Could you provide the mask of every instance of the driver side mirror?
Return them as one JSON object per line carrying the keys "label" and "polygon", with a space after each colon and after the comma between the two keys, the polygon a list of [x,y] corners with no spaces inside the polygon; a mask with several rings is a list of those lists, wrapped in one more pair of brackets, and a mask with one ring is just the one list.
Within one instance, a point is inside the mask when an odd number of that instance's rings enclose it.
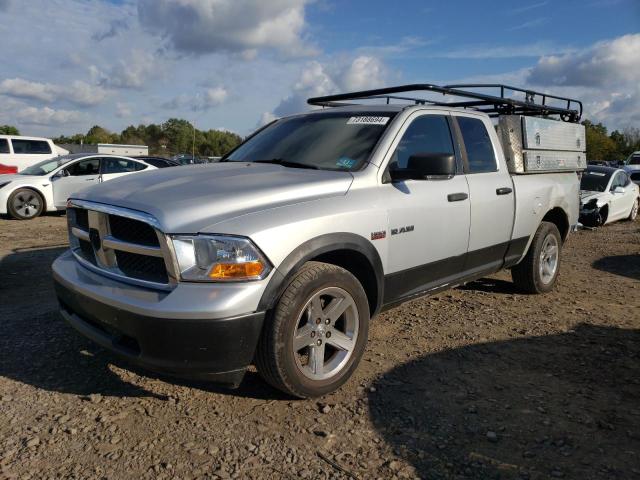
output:
{"label": "driver side mirror", "polygon": [[59,171],[54,175],[51,178],[52,181],[55,180],[66,177],[70,176],[69,172],[65,169],[63,169]]}
{"label": "driver side mirror", "polygon": [[419,153],[409,157],[406,169],[390,170],[391,177],[394,181],[414,179],[414,180],[437,179],[447,179],[453,177],[456,173],[456,160],[454,154],[444,153]]}
{"label": "driver side mirror", "polygon": [[617,194],[623,194],[626,192],[625,188],[621,186],[618,186],[614,188],[612,193]]}

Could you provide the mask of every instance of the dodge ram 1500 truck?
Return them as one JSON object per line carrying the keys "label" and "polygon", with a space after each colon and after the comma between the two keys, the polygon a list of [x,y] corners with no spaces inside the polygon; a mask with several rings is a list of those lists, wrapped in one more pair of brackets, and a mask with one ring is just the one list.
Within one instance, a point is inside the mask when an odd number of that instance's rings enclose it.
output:
{"label": "dodge ram 1500 truck", "polygon": [[[578,218],[578,170],[582,169],[584,142],[578,128],[573,154],[543,149],[553,127],[575,126],[581,115],[568,98],[561,108],[548,105],[549,96],[502,86],[500,95],[477,93],[475,88],[421,84],[309,99],[309,103],[327,108],[279,119],[257,131],[217,164],[152,171],[89,188],[71,198],[67,208],[70,248],[53,263],[55,285],[63,318],[80,332],[102,346],[143,367],[170,374],[239,385],[248,366],[254,363],[266,382],[296,397],[316,397],[335,390],[351,376],[364,353],[370,320],[382,310],[425,293],[438,292],[509,267],[516,286],[526,293],[550,292],[558,277],[563,243]],[[466,101],[448,102],[394,96],[408,90],[470,98]],[[517,149],[508,138],[523,133],[529,136]],[[496,131],[490,117],[511,118]]]}

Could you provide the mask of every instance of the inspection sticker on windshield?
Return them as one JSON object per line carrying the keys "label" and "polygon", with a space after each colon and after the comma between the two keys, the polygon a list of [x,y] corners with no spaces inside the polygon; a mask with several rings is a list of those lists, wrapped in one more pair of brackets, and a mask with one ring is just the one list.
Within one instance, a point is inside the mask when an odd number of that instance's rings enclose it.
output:
{"label": "inspection sticker on windshield", "polygon": [[350,117],[346,124],[352,124],[373,125],[386,125],[390,117],[378,116],[357,116],[355,117]]}

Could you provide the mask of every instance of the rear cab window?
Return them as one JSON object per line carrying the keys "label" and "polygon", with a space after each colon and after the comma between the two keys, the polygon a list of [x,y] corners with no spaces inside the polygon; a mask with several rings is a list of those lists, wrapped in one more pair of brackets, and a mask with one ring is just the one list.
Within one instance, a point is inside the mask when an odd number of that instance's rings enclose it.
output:
{"label": "rear cab window", "polygon": [[0,154],[8,154],[10,153],[9,144],[7,139],[0,139]]}
{"label": "rear cab window", "polygon": [[469,174],[480,173],[494,172],[498,171],[497,162],[490,136],[483,121],[476,118],[456,116],[466,150]]}
{"label": "rear cab window", "polygon": [[15,154],[51,154],[52,150],[48,142],[39,140],[11,139],[13,150]]}

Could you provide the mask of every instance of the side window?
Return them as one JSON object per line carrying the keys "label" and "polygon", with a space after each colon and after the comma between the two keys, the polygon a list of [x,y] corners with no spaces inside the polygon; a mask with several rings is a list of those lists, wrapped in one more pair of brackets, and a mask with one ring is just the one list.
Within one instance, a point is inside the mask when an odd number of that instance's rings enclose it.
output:
{"label": "side window", "polygon": [[7,139],[0,139],[0,154],[8,154],[10,153],[9,149],[9,145]]}
{"label": "side window", "polygon": [[116,158],[103,158],[103,174],[111,174],[132,172],[140,170],[147,167],[146,166],[137,162],[132,161],[124,159]]}
{"label": "side window", "polygon": [[462,135],[466,150],[470,174],[476,173],[493,172],[497,171],[497,162],[495,157],[492,143],[483,121],[479,119],[459,116],[457,119]]}
{"label": "side window", "polygon": [[401,170],[407,168],[409,157],[416,154],[427,153],[437,153],[454,154],[454,148],[448,122],[446,117],[441,115],[424,115],[414,120],[406,130],[389,163],[389,170]]}
{"label": "side window", "polygon": [[99,174],[100,164],[100,158],[91,158],[86,160],[80,161],[70,166],[65,169],[70,176],[80,176],[95,175]]}
{"label": "side window", "polygon": [[44,141],[15,139],[11,140],[13,148],[15,154],[51,154],[52,152],[51,148],[48,142]]}
{"label": "side window", "polygon": [[614,178],[612,182],[611,190],[613,191],[616,187],[624,187],[626,186],[628,182],[628,178],[625,172],[618,172]]}

